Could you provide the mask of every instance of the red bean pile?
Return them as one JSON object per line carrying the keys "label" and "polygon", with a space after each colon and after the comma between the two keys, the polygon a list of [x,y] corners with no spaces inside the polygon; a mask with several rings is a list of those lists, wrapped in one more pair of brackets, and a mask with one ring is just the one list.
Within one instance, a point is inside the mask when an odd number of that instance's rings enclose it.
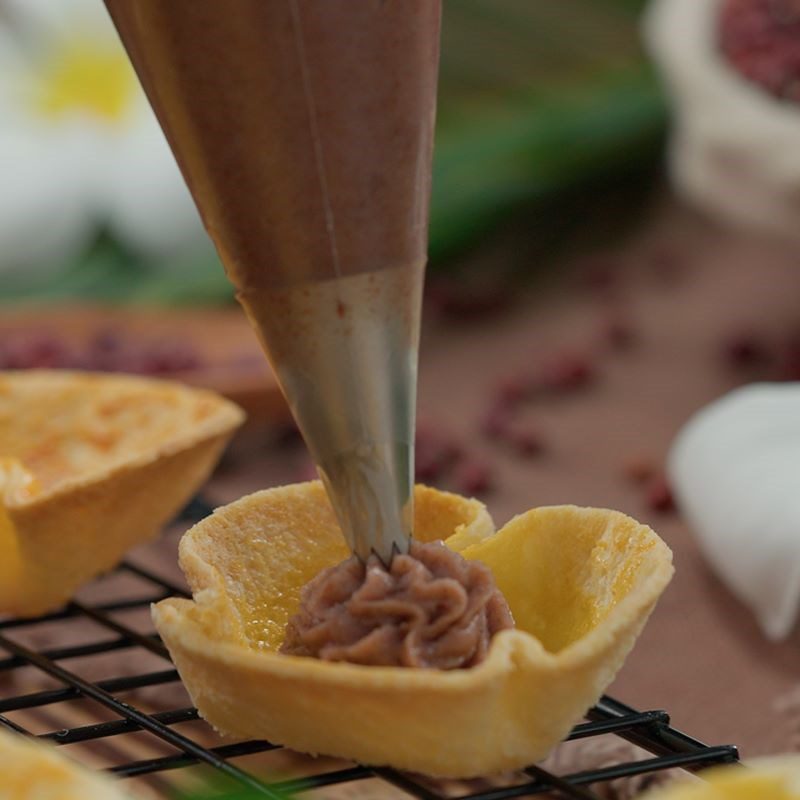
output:
{"label": "red bean pile", "polygon": [[743,77],[780,99],[791,102],[800,103],[800,0],[725,0],[722,6],[719,24],[719,45],[724,55]]}

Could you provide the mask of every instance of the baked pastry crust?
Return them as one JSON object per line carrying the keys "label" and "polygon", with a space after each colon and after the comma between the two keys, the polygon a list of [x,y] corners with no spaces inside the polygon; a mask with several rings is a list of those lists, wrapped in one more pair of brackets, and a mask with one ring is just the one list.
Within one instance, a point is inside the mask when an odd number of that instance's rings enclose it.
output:
{"label": "baked pastry crust", "polygon": [[90,800],[126,800],[129,796],[122,791],[113,779],[102,773],[89,771],[59,752],[55,746],[47,745],[30,738],[0,729],[0,800]]}
{"label": "baked pastry crust", "polygon": [[154,536],[206,480],[232,433],[244,418],[238,407],[211,392],[188,388],[176,383],[128,376],[38,370],[0,373],[0,611],[32,616],[58,607],[86,580],[114,566],[128,549]]}
{"label": "baked pastry crust", "polygon": [[701,780],[679,780],[641,795],[640,800],[800,800],[800,755],[794,753],[782,755],[764,756],[748,760],[742,764],[714,767],[703,771]]}
{"label": "baked pastry crust", "polygon": [[518,625],[494,636],[485,662],[470,669],[446,671],[333,663],[278,653],[288,618],[297,608],[301,588],[320,570],[349,556],[322,485],[313,482],[258,492],[220,509],[190,530],[181,541],[180,560],[195,599],[168,599],[153,606],[154,621],[201,715],[222,733],[267,739],[303,751],[344,757],[372,765],[387,765],[443,777],[469,777],[518,768],[542,758],[598,698],[615,675],[672,574],[671,552],[653,531],[618,512],[565,506],[535,509],[517,517],[496,533],[485,507],[477,501],[417,486],[414,533],[421,542],[441,538],[465,557],[479,559],[490,567]]}

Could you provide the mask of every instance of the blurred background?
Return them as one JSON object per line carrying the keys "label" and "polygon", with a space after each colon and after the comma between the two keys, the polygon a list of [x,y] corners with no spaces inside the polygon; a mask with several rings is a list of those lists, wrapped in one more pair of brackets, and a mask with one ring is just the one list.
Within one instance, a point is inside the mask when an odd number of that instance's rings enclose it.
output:
{"label": "blurred background", "polygon": [[[231,294],[169,152],[103,9],[89,0],[4,0],[0,46],[4,174],[0,223],[0,278],[3,299],[91,299],[132,303],[226,302]],[[441,270],[493,228],[522,211],[531,225],[540,219],[541,209],[594,180],[652,182],[666,122],[664,100],[640,47],[637,16],[642,4],[633,0],[566,1],[556,5],[522,0],[467,0],[445,4],[430,253],[433,270]]]}
{"label": "blurred background", "polygon": [[[733,580],[713,554],[726,547],[723,532],[707,524],[688,495],[673,491],[685,476],[669,468],[674,439],[697,411],[737,387],[765,380],[791,389],[800,372],[800,5],[786,0],[445,0],[430,237],[430,260],[421,361],[418,478],[485,498],[498,523],[534,505],[567,502],[616,507],[652,524],[676,551],[677,575],[614,690],[633,705],[670,708],[675,723],[703,739],[740,743],[747,754],[791,749],[800,746],[800,644],[794,624],[796,579],[784,577],[794,601],[787,629],[770,633],[758,592],[764,575]],[[216,388],[240,402],[252,416],[248,435],[236,443],[206,492],[213,504],[312,474],[302,445],[293,435],[277,387],[243,317],[165,143],[99,0],[0,0],[0,368],[71,367],[156,374]],[[778,562],[800,566],[799,524],[788,497],[771,536],[762,537],[758,475],[748,483],[757,495],[734,498],[707,470],[701,491],[721,504],[741,502],[752,527],[742,535],[769,570]],[[789,432],[771,431],[770,438],[794,444],[789,413]],[[746,441],[727,465],[749,459]],[[766,453],[763,480],[768,485],[775,469]]]}

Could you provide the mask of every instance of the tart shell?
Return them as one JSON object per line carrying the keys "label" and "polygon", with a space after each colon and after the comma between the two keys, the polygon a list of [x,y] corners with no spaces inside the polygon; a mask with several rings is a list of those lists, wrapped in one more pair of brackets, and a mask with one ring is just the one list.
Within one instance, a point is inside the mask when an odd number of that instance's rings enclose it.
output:
{"label": "tart shell", "polygon": [[25,736],[0,729],[0,800],[111,800],[125,800],[130,797],[123,792],[112,778],[101,772],[91,772],[65,756],[55,747]]}
{"label": "tart shell", "polygon": [[189,531],[181,541],[180,559],[195,599],[168,599],[153,606],[154,621],[200,714],[220,732],[238,737],[264,738],[291,748],[445,777],[473,777],[521,767],[543,758],[597,699],[615,675],[672,574],[671,553],[655,532],[618,512],[569,506],[534,509],[514,519],[496,534],[485,508],[477,501],[417,486],[414,533],[419,540],[445,539],[448,545],[489,565],[515,616],[518,628],[497,633],[484,663],[469,669],[446,671],[333,663],[278,653],[287,619],[298,606],[300,588],[323,568],[347,557],[348,552],[321,484],[314,482],[257,492],[219,510]]}
{"label": "tart shell", "polygon": [[240,409],[215,394],[164,381],[125,376],[51,371],[25,371],[0,373],[0,611],[26,616],[43,613],[62,605],[82,583],[116,565],[127,550],[153,537],[195,493],[215,466],[226,443],[244,417]]}
{"label": "tart shell", "polygon": [[761,756],[739,764],[731,764],[713,767],[702,772],[702,780],[676,781],[641,795],[640,800],[800,800],[800,755],[793,753],[779,755]]}

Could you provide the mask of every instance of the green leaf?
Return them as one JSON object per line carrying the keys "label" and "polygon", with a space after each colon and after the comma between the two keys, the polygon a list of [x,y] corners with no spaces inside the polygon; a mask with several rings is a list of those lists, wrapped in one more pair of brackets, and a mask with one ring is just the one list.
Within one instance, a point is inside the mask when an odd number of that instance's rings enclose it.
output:
{"label": "green leaf", "polygon": [[[253,789],[244,788],[228,779],[220,779],[215,774],[214,779],[210,779],[206,788],[187,794],[179,794],[174,800],[263,800],[264,794]],[[271,789],[273,800],[291,800],[296,796],[280,789]]]}
{"label": "green leaf", "polygon": [[516,207],[536,201],[544,202],[583,182],[596,182],[600,176],[637,168],[659,154],[665,122],[665,107],[648,70],[642,69],[606,77],[595,85],[563,96],[531,95],[512,118],[483,116],[470,129],[443,133],[436,152],[431,203],[430,255],[433,262],[449,257],[484,235]]}
{"label": "green leaf", "polygon": [[638,0],[444,0],[441,75],[430,228],[430,255],[433,266],[477,241],[515,209],[536,202],[547,203],[584,181],[588,184],[620,170],[635,169],[658,156],[666,119],[665,104],[640,49],[637,14],[644,3]]}

